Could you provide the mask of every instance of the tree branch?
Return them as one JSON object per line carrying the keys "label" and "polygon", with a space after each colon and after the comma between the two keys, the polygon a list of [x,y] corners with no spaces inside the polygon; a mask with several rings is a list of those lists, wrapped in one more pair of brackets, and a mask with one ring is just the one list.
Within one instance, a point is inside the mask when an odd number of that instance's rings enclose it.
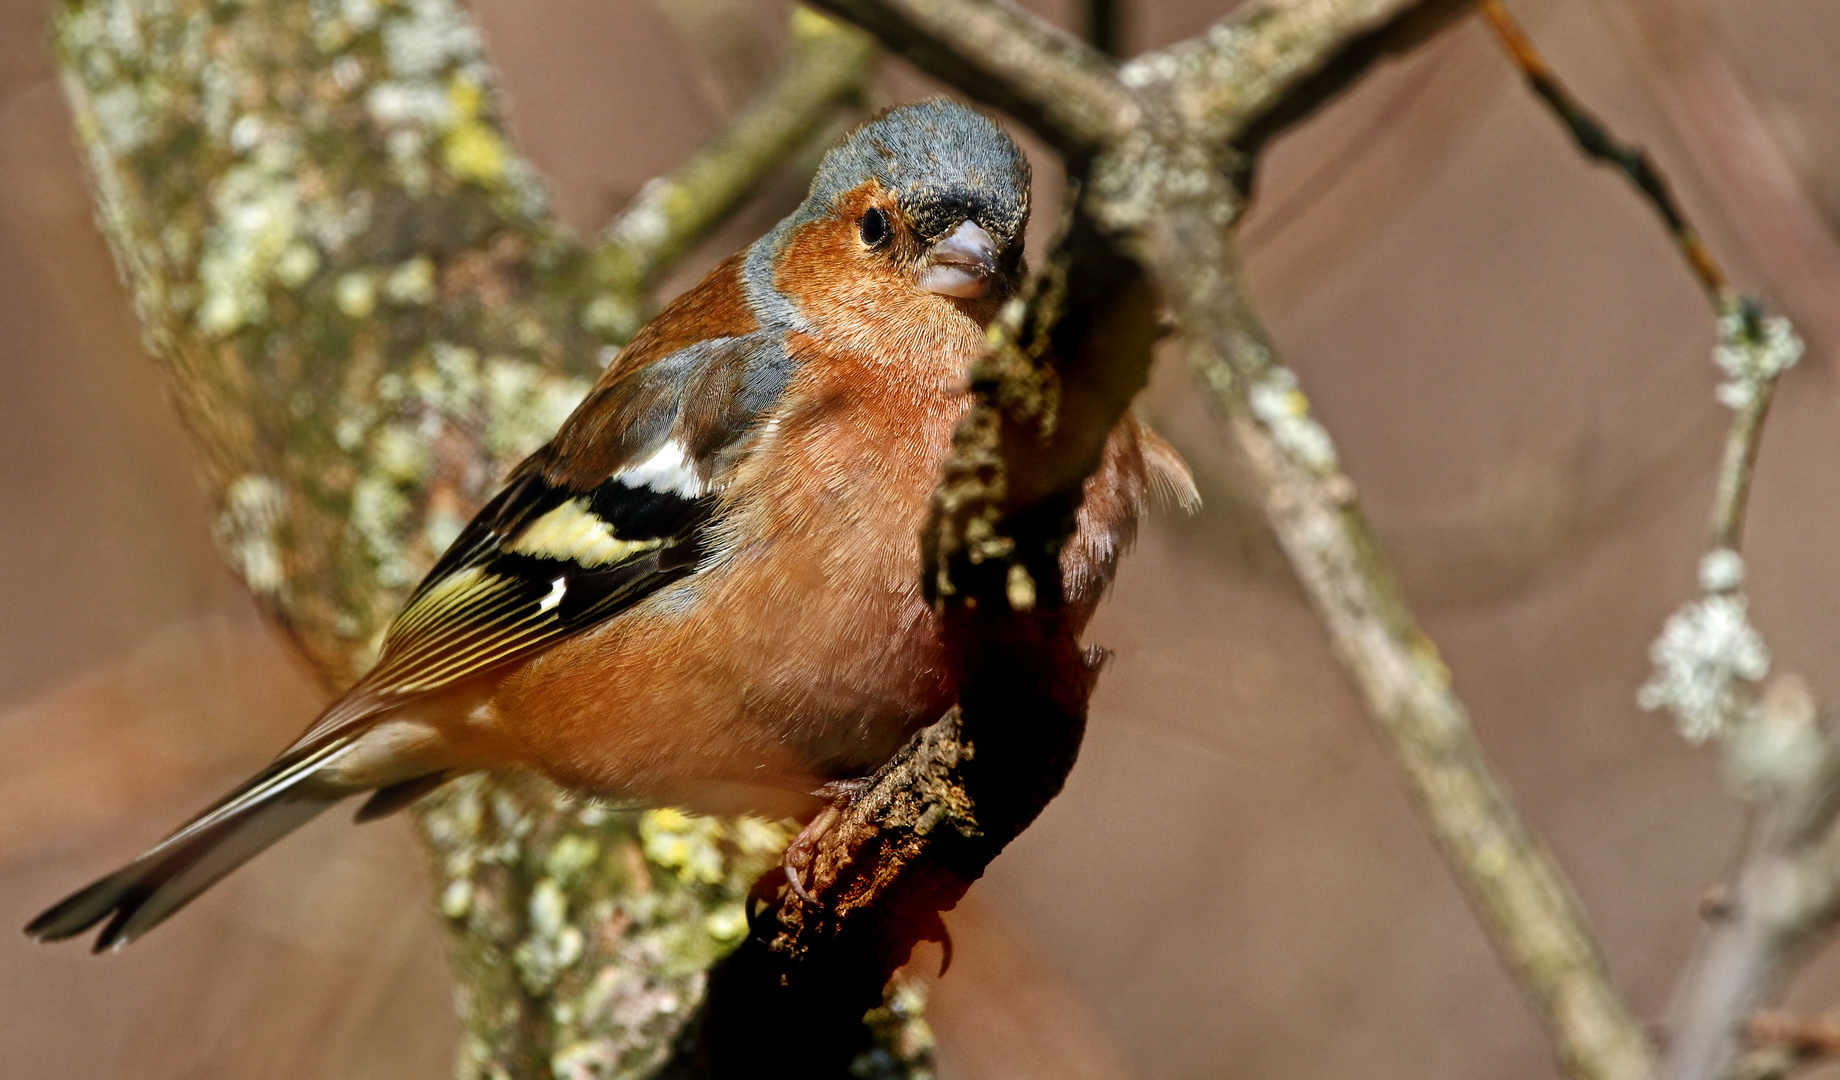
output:
{"label": "tree branch", "polygon": [[1587,156],[1615,165],[1656,212],[1712,303],[1720,331],[1714,360],[1727,377],[1717,395],[1733,412],[1719,470],[1708,549],[1700,565],[1700,595],[1671,617],[1652,651],[1657,670],[1639,697],[1644,706],[1670,708],[1690,741],[1724,736],[1729,767],[1740,791],[1761,803],[1735,881],[1694,958],[1679,978],[1662,1075],[1670,1080],[1724,1080],[1740,1070],[1745,1026],[1753,1011],[1775,999],[1809,951],[1814,937],[1840,916],[1840,867],[1833,855],[1840,842],[1832,833],[1840,802],[1840,748],[1819,734],[1812,700],[1800,679],[1783,678],[1758,700],[1769,654],[1747,618],[1740,547],[1751,480],[1777,379],[1801,357],[1802,345],[1785,319],[1764,317],[1761,303],[1738,295],[1672,196],[1665,178],[1644,153],[1610,133],[1571,95],[1500,0],[1485,0],[1481,9],[1533,91],[1545,102]]}
{"label": "tree branch", "polygon": [[1016,116],[1065,155],[1076,159],[1127,133],[1140,117],[1133,95],[1118,83],[1113,62],[1092,47],[1006,3],[983,0],[814,0],[814,5],[846,18],[874,34],[889,50],[974,97]]}
{"label": "tree branch", "polygon": [[1484,0],[1478,7],[1527,81],[1529,89],[1545,103],[1587,157],[1616,168],[1654,209],[1717,310],[1729,308],[1735,301],[1726,276],[1675,199],[1668,182],[1641,148],[1617,138],[1571,94],[1540,54],[1533,42],[1501,0]]}
{"label": "tree branch", "polygon": [[1313,419],[1294,375],[1278,363],[1274,347],[1247,306],[1234,269],[1222,266],[1219,324],[1211,337],[1190,337],[1190,362],[1251,468],[1266,514],[1328,631],[1336,652],[1405,771],[1415,800],[1496,946],[1541,1017],[1569,1076],[1642,1080],[1652,1071],[1646,1039],[1613,986],[1584,912],[1552,856],[1521,818],[1486,760],[1435,646],[1417,625],[1356,502],[1354,485],[1341,470],[1328,433]]}
{"label": "tree branch", "polygon": [[636,332],[649,315],[648,298],[660,275],[754,193],[762,179],[814,136],[839,107],[860,98],[877,53],[868,35],[801,8],[794,8],[792,49],[769,84],[762,88],[741,111],[672,174],[652,180],[607,228],[592,254],[591,272],[596,284],[610,294],[588,313],[597,328],[623,339]]}
{"label": "tree branch", "polygon": [[1601,9],[1640,66],[1646,68],[1662,113],[1717,199],[1719,207],[1778,302],[1827,354],[1840,348],[1840,306],[1833,301],[1840,292],[1840,239],[1807,193],[1795,167],[1771,129],[1771,124],[1739,73],[1717,45],[1705,5],[1697,0],[1620,0]]}

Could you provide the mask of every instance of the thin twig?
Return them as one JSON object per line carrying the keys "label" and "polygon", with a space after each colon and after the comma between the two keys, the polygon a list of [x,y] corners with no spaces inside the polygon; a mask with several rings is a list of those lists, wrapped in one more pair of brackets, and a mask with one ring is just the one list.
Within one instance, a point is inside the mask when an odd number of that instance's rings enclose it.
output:
{"label": "thin twig", "polygon": [[1801,344],[1784,319],[1765,317],[1760,301],[1738,295],[1673,197],[1663,174],[1641,150],[1617,138],[1568,92],[1501,0],[1482,0],[1481,10],[1525,78],[1588,156],[1616,167],[1658,214],[1715,308],[1720,338],[1715,358],[1728,377],[1718,396],[1734,413],[1725,438],[1710,522],[1708,551],[1700,566],[1700,595],[1674,615],[1653,649],[1657,672],[1641,693],[1644,706],[1671,708],[1691,740],[1723,734],[1735,777],[1763,798],[1722,917],[1713,922],[1677,989],[1663,1074],[1670,1080],[1723,1080],[1737,1073],[1759,1077],[1782,1074],[1798,1057],[1778,1046],[1743,1059],[1739,1035],[1747,1015],[1779,994],[1808,952],[1815,932],[1834,921],[1840,882],[1822,838],[1834,823],[1836,751],[1817,737],[1812,705],[1773,708],[1759,690],[1769,657],[1746,615],[1740,546],[1761,438],[1779,377],[1800,356]]}
{"label": "thin twig", "polygon": [[1592,7],[1619,36],[1662,115],[1695,165],[1696,171],[1776,301],[1831,359],[1840,342],[1840,236],[1810,194],[1807,180],[1778,135],[1779,128],[1720,44],[1704,0],[1618,0]]}
{"label": "thin twig", "polygon": [[[1710,551],[1740,551],[1751,485],[1761,444],[1763,430],[1775,393],[1778,373],[1753,380],[1747,396],[1736,408],[1724,444],[1711,518]],[[1740,342],[1760,344],[1767,332],[1760,305],[1748,298],[1737,301],[1727,320],[1735,323],[1733,336]]]}
{"label": "thin twig", "polygon": [[1663,222],[1680,251],[1717,310],[1728,310],[1735,301],[1727,278],[1674,197],[1669,184],[1642,149],[1615,136],[1573,96],[1548,65],[1532,41],[1501,0],[1482,0],[1480,10],[1525,78],[1532,92],[1548,106],[1586,156],[1616,168],[1639,192]]}
{"label": "thin twig", "polygon": [[645,295],[657,278],[756,190],[761,180],[813,137],[840,106],[859,98],[877,54],[873,42],[866,34],[800,7],[793,10],[793,48],[775,75],[732,120],[671,174],[652,180],[607,228],[593,254],[593,275],[598,285],[631,310],[612,312],[602,320],[621,338],[637,327],[623,324],[643,317]]}

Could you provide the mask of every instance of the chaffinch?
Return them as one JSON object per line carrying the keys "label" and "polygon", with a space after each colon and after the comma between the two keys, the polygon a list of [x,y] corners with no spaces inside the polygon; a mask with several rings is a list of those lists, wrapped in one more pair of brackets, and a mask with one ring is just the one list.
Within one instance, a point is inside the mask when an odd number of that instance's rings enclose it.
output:
{"label": "chaffinch", "polygon": [[[805,202],[771,231],[662,310],[616,358],[550,442],[521,464],[433,567],[387,631],[378,663],[270,765],[133,862],[50,908],[26,928],[38,940],[68,939],[106,919],[97,950],[129,943],[262,849],[341,799],[369,792],[358,821],[392,813],[456,775],[500,765],[530,767],[571,789],[630,805],[672,805],[707,813],[810,814],[826,782],[866,776],[956,699],[933,614],[922,596],[919,535],[987,325],[1020,278],[1030,190],[1027,158],[995,122],[965,106],[939,98],[895,108],[857,128],[825,156]],[[1154,488],[1193,502],[1188,471],[1169,445],[1128,417],[1112,432],[1062,557],[1066,601],[1078,626],[1089,617]]]}

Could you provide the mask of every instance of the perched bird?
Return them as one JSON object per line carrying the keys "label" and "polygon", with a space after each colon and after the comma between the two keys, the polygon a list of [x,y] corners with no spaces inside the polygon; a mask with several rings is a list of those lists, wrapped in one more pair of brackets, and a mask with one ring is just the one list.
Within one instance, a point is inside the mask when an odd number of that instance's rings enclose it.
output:
{"label": "perched bird", "polygon": [[[261,850],[340,799],[369,792],[357,820],[390,814],[456,775],[496,766],[527,766],[570,788],[618,802],[724,813],[810,814],[827,783],[866,776],[956,700],[933,614],[920,593],[920,531],[986,326],[1020,279],[1030,177],[1026,157],[994,121],[958,103],[936,99],[894,108],[857,128],[825,156],[804,203],[771,231],[669,305],[628,344],[549,443],[522,463],[434,566],[387,631],[378,663],[271,764],[135,861],[53,906],[26,928],[38,940],[68,939],[105,920],[97,951],[134,940]],[[1112,433],[1062,558],[1067,598],[1078,622],[1090,615],[1154,488],[1191,502],[1195,491],[1179,456],[1129,418]]]}

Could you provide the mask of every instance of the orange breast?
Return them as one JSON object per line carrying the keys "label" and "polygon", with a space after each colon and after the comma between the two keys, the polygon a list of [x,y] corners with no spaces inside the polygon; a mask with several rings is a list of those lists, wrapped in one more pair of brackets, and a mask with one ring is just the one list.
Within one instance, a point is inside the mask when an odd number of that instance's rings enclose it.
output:
{"label": "orange breast", "polygon": [[[810,807],[809,791],[825,780],[868,774],[956,697],[930,612],[920,597],[919,534],[953,427],[967,404],[961,379],[983,335],[978,321],[947,311],[939,324],[902,337],[926,344],[892,357],[830,347],[794,333],[790,345],[799,365],[781,406],[726,485],[725,505],[710,559],[697,574],[531,661],[504,681],[493,698],[495,722],[531,765],[565,783],[622,799],[715,812],[796,813]],[[1081,536],[1068,549],[1070,600],[1088,613],[1137,514],[1145,484],[1133,423],[1116,432],[1081,516]]]}

